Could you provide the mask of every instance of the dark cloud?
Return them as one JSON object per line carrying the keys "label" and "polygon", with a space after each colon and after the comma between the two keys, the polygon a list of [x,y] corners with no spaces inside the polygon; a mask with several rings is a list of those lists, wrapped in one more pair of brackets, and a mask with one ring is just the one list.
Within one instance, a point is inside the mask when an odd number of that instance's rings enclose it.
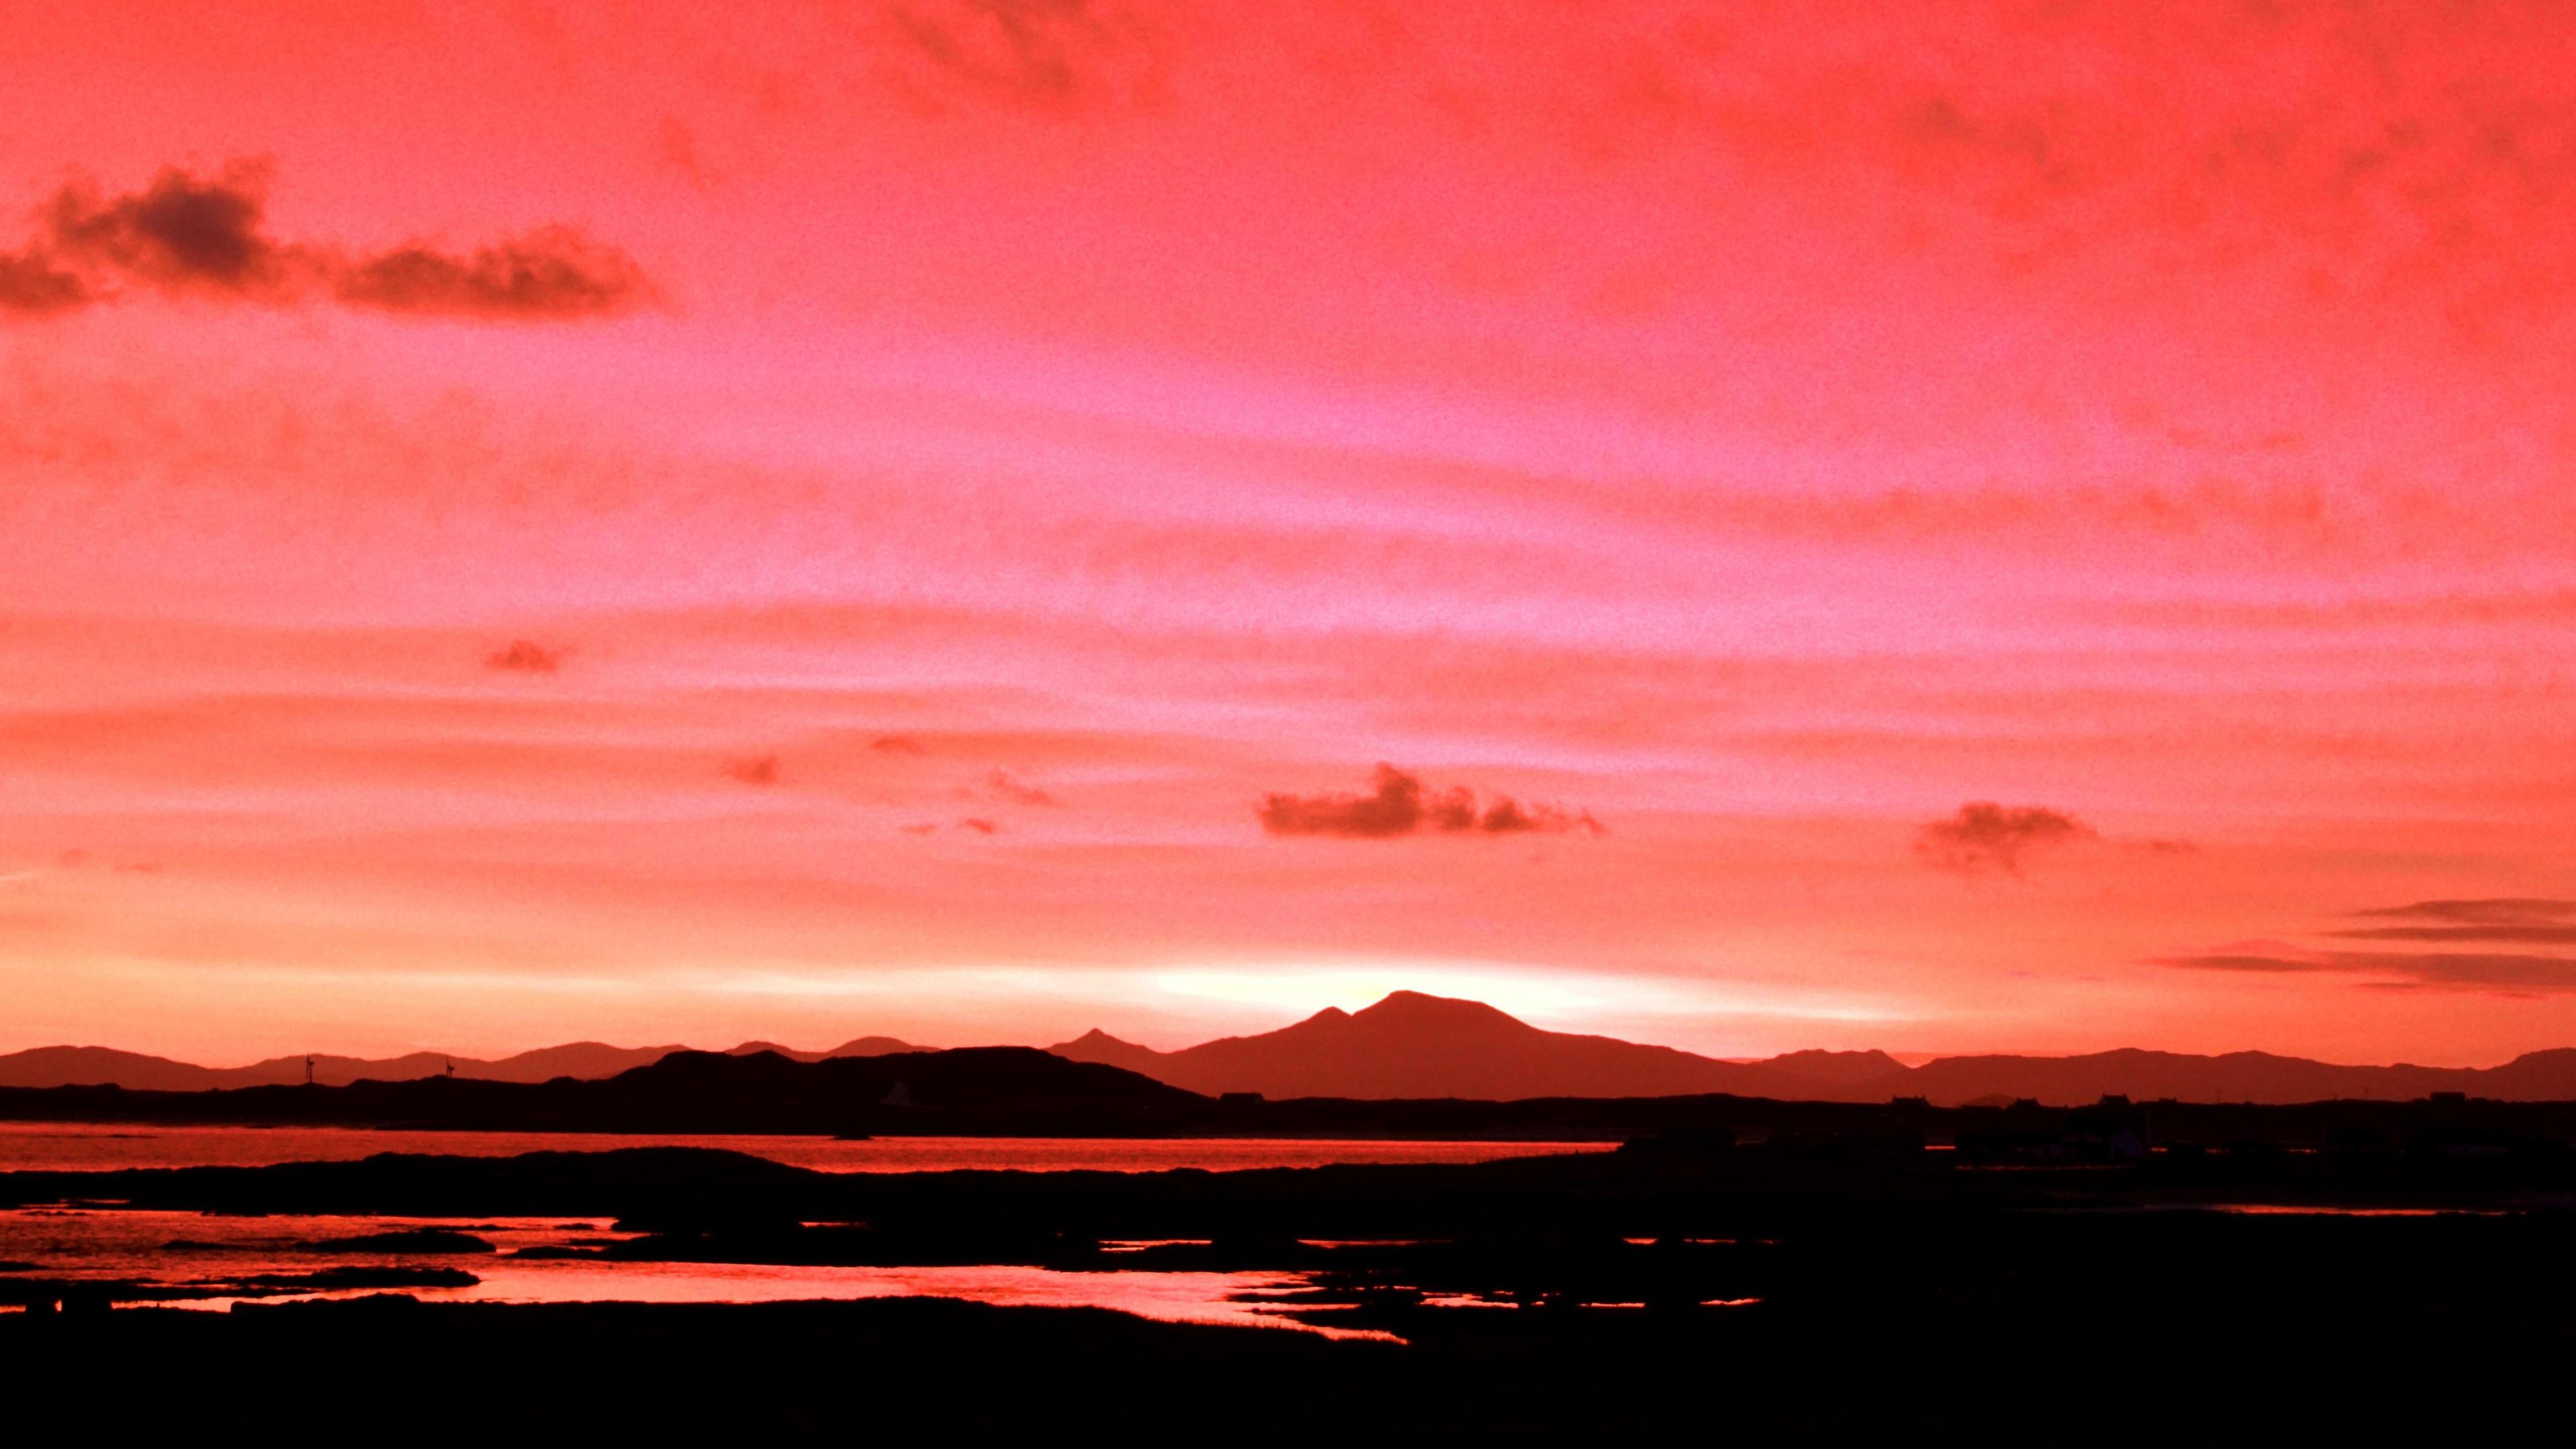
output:
{"label": "dark cloud", "polygon": [[869,748],[882,752],[918,756],[928,754],[926,747],[913,737],[902,735],[885,735],[873,739]]}
{"label": "dark cloud", "polygon": [[936,823],[914,823],[900,827],[901,831],[907,835],[924,836],[934,833],[940,828]]}
{"label": "dark cloud", "polygon": [[626,309],[650,297],[651,288],[632,257],[562,226],[548,227],[459,255],[418,242],[380,253],[350,256],[332,247],[281,242],[265,230],[268,169],[259,163],[235,162],[209,178],[167,167],[140,191],[110,196],[88,181],[66,185],[37,213],[40,239],[24,253],[0,253],[0,312],[29,315],[66,310],[111,298],[126,284],[164,292],[283,306],[320,293],[352,306],[404,313],[502,320],[561,320],[597,316]]}
{"label": "dark cloud", "polygon": [[196,292],[274,299],[290,291],[304,265],[301,255],[263,234],[267,172],[263,166],[237,162],[209,180],[165,167],[144,190],[110,198],[87,182],[64,186],[42,214],[52,248],[67,261],[174,292]]}
{"label": "dark cloud", "polygon": [[2470,898],[2429,900],[2398,906],[2354,912],[2355,917],[2410,920],[2461,925],[2492,926],[2538,925],[2576,921],[2576,901],[2550,898]]}
{"label": "dark cloud", "polygon": [[2383,980],[2359,983],[2382,989],[2485,991],[2530,995],[2576,992],[2576,958],[2514,953],[2418,953],[2334,951],[2310,955],[2216,954],[2164,958],[2158,964],[2188,969],[2257,973],[2328,973],[2375,976]]}
{"label": "dark cloud", "polygon": [[17,254],[0,253],[0,314],[35,316],[73,310],[93,299],[79,276],[61,269],[50,258],[36,251]]}
{"label": "dark cloud", "polygon": [[1996,871],[2019,878],[2027,857],[2038,851],[2098,839],[2098,831],[2059,811],[2037,806],[2007,807],[1989,800],[1964,804],[1954,817],[1925,824],[1917,833],[1915,848],[1918,857],[1939,868],[1969,874]]}
{"label": "dark cloud", "polygon": [[985,785],[996,796],[1015,804],[1037,807],[1059,807],[1063,802],[1050,792],[1020,780],[1003,770],[995,769],[985,777]]}
{"label": "dark cloud", "polygon": [[613,313],[640,301],[650,292],[639,267],[624,252],[592,242],[571,229],[554,226],[460,256],[415,244],[366,258],[337,273],[332,293],[346,303],[396,312],[504,319],[569,319]]}
{"label": "dark cloud", "polygon": [[520,639],[486,657],[487,668],[508,672],[552,674],[559,669],[564,656],[561,651],[551,650],[530,640]]}
{"label": "dark cloud", "polygon": [[780,763],[777,756],[770,755],[727,764],[723,772],[730,778],[747,785],[764,787],[777,784],[780,776]]}
{"label": "dark cloud", "polygon": [[958,828],[989,836],[999,833],[1001,827],[994,821],[982,818],[967,818],[958,821]]}
{"label": "dark cloud", "polygon": [[1461,786],[1438,792],[1427,789],[1419,777],[1382,762],[1376,768],[1373,791],[1367,794],[1341,793],[1305,796],[1277,792],[1266,796],[1257,814],[1265,830],[1273,835],[1320,835],[1362,839],[1389,838],[1422,832],[1507,834],[1535,832],[1564,833],[1579,830],[1598,835],[1607,832],[1594,817],[1544,805],[1524,806],[1508,796],[1497,796],[1480,811],[1473,791]]}

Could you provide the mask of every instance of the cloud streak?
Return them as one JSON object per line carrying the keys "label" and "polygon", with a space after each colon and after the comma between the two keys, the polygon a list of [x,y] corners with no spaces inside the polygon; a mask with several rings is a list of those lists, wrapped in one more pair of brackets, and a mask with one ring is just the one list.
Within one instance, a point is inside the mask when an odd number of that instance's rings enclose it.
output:
{"label": "cloud streak", "polygon": [[2163,958],[2157,964],[2184,969],[2252,974],[2338,974],[2394,978],[2360,983],[2382,989],[2416,989],[2503,992],[2509,994],[2534,995],[2576,992],[2576,958],[2518,953],[2420,952],[2336,952],[2294,955],[2223,953]]}
{"label": "cloud streak", "polygon": [[1419,833],[1492,834],[1607,832],[1593,816],[1548,805],[1524,805],[1509,796],[1497,795],[1480,808],[1475,793],[1465,786],[1432,792],[1419,777],[1382,762],[1376,768],[1372,792],[1307,795],[1273,793],[1266,796],[1257,814],[1265,831],[1277,836],[1326,836],[1353,839],[1386,839]]}
{"label": "cloud streak", "polygon": [[[2576,993],[2576,957],[2509,951],[2401,951],[2334,948],[2315,950],[2260,941],[2245,949],[2163,958],[2158,964],[2193,970],[2258,974],[2340,974],[2383,978],[2354,983],[2378,989],[2485,991],[2517,995]],[[2397,921],[2404,924],[2339,929],[2325,933],[2333,939],[2451,945],[2576,945],[2576,900],[2497,897],[2428,900],[2352,913],[2354,918]]]}
{"label": "cloud streak", "polygon": [[0,313],[29,317],[61,313],[114,299],[137,287],[162,294],[278,306],[323,296],[350,307],[403,314],[501,321],[556,321],[608,315],[630,309],[651,297],[650,283],[634,259],[567,226],[546,226],[459,255],[420,240],[381,252],[350,254],[337,247],[278,240],[265,228],[269,173],[264,165],[236,161],[209,177],[167,167],[140,190],[110,196],[87,180],[63,186],[38,212],[38,235],[24,251],[0,254]]}

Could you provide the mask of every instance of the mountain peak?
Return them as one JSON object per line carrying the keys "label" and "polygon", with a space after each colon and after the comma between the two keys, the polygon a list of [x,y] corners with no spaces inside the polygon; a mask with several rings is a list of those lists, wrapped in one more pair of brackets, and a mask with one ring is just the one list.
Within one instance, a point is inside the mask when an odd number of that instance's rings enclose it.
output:
{"label": "mountain peak", "polygon": [[1466,999],[1441,997],[1413,991],[1395,991],[1351,1017],[1353,1021],[1375,1025],[1449,1029],[1507,1027],[1531,1030],[1526,1023],[1488,1004]]}

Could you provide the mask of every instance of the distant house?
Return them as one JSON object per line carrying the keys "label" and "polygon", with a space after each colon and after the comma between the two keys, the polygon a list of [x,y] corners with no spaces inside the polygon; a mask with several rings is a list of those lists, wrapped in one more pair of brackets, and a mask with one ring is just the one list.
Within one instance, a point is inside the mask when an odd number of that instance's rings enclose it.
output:
{"label": "distant house", "polygon": [[2066,1157],[2088,1161],[2136,1161],[2148,1155],[2152,1141],[2146,1112],[2124,1095],[2104,1095],[2095,1105],[2070,1111],[2060,1140]]}
{"label": "distant house", "polygon": [[2142,1160],[2153,1147],[2146,1111],[2123,1096],[2105,1096],[2093,1105],[2056,1113],[2027,1098],[1995,1113],[1976,1129],[1962,1129],[1958,1138],[1958,1151],[1969,1160],[2105,1163]]}

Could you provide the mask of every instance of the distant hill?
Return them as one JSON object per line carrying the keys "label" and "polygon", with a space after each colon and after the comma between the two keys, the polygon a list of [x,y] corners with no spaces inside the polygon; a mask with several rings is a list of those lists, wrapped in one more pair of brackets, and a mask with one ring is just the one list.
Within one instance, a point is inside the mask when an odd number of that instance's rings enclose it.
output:
{"label": "distant hill", "polygon": [[1255,1091],[1271,1097],[1440,1098],[1513,1099],[1546,1096],[1646,1096],[1717,1093],[1802,1100],[1864,1102],[1919,1096],[1946,1107],[1996,1096],[2068,1106],[2119,1093],[2133,1098],[2290,1104],[2340,1098],[2414,1099],[2438,1090],[2520,1101],[2576,1101],[2576,1048],[2535,1052],[2493,1069],[2339,1065],[2257,1052],[2204,1056],[2129,1049],[2069,1057],[1994,1055],[1939,1058],[1910,1070],[1884,1053],[1803,1051],[1754,1062],[1730,1062],[1608,1038],[1544,1031],[1480,1003],[1398,992],[1355,1014],[1331,1009],[1277,1031],[1161,1053],[1096,1030],[1049,1049],[1071,1059],[1111,1064],[1202,1093]]}
{"label": "distant hill", "polygon": [[[0,1087],[117,1085],[131,1090],[194,1091],[302,1083],[306,1080],[304,1056],[278,1057],[235,1068],[211,1068],[159,1057],[99,1047],[54,1046],[0,1055]],[[383,1060],[319,1054],[312,1058],[314,1082],[335,1086],[362,1080],[405,1081],[447,1075],[450,1064],[459,1079],[535,1083],[562,1077],[602,1080],[692,1049],[678,1046],[623,1048],[596,1042],[575,1042],[488,1060],[425,1051]],[[745,1055],[768,1051],[806,1062],[926,1050],[891,1037],[867,1035],[823,1051],[798,1051],[763,1042],[743,1043],[728,1054]]]}
{"label": "distant hill", "polygon": [[1724,1093],[1752,1096],[1849,1099],[1857,1086],[1905,1070],[1885,1054],[1806,1052],[1755,1063],[1731,1062],[1604,1037],[1545,1031],[1482,1003],[1398,991],[1355,1014],[1332,1008],[1276,1032],[1214,1041],[1175,1052],[1157,1052],[1096,1031],[1049,1049],[1059,1056],[1114,1065],[1201,1093],[1258,1092],[1270,1097],[1432,1098],[1507,1099],[1555,1096],[1634,1097]]}
{"label": "distant hill", "polygon": [[1878,1085],[1889,1095],[1920,1095],[1939,1105],[1954,1105],[1984,1097],[2034,1098],[2053,1105],[2088,1102],[2110,1093],[2136,1098],[2286,1104],[2336,1099],[2415,1099],[2439,1090],[2520,1102],[2576,1100],[2576,1050],[2560,1049],[2527,1054],[2494,1068],[2444,1068],[2409,1065],[2350,1066],[2256,1052],[2205,1056],[2125,1049],[2070,1057],[1974,1056],[1939,1058]]}
{"label": "distant hill", "polygon": [[[2492,1068],[2342,1065],[2258,1052],[2205,1056],[2132,1049],[2062,1057],[1995,1055],[1944,1057],[1910,1069],[1881,1052],[1801,1051],[1757,1061],[1729,1061],[1606,1037],[1546,1031],[1479,1002],[1399,991],[1356,1013],[1331,1008],[1276,1031],[1161,1052],[1095,1030],[1046,1050],[1069,1061],[1117,1067],[1193,1093],[1257,1092],[1271,1098],[1518,1100],[1543,1097],[1646,1097],[1717,1094],[1824,1102],[1882,1102],[1894,1097],[1923,1097],[1942,1107],[1995,1098],[2078,1105],[2108,1094],[2153,1099],[2291,1104],[2340,1098],[2408,1100],[2442,1090],[2512,1101],[2576,1101],[2576,1048],[2534,1052]],[[890,1036],[864,1036],[818,1052],[749,1041],[722,1053],[578,1042],[487,1060],[423,1052],[386,1060],[317,1055],[313,1080],[324,1085],[408,1081],[445,1075],[452,1060],[457,1079],[510,1083],[606,1079],[680,1055],[745,1057],[766,1053],[799,1064],[925,1052]],[[237,1068],[215,1068],[99,1047],[56,1046],[0,1055],[0,1088],[114,1085],[137,1091],[200,1091],[303,1083],[304,1057],[280,1057]]]}
{"label": "distant hill", "polygon": [[141,1091],[72,1086],[40,1090],[0,1089],[0,1118],[20,1120],[347,1125],[448,1130],[685,1133],[951,1132],[978,1135],[1163,1135],[1176,1126],[1204,1125],[1211,1102],[1196,1094],[1106,1065],[1068,1061],[1030,1047],[993,1047],[795,1061],[772,1052],[743,1054],[678,1051],[608,1079],[513,1082],[444,1076],[407,1080],[365,1080],[343,1086],[262,1085],[221,1091]]}

